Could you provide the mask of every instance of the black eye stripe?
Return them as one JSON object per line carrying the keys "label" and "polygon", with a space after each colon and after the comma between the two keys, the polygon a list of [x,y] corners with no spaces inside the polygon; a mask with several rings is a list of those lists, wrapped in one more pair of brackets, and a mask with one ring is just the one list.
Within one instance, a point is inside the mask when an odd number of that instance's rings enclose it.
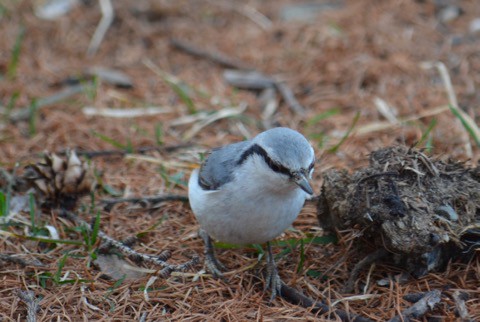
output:
{"label": "black eye stripe", "polygon": [[245,162],[251,155],[256,154],[262,157],[265,161],[268,166],[275,172],[281,173],[292,177],[292,173],[287,168],[280,164],[274,161],[269,157],[267,153],[263,148],[256,144],[255,144],[250,147],[250,148],[243,152],[238,161],[237,164],[241,164]]}

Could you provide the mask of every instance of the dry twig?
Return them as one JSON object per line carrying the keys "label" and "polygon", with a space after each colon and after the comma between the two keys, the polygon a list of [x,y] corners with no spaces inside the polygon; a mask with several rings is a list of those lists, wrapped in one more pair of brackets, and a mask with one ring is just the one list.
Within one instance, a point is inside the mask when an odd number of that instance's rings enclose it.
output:
{"label": "dry twig", "polygon": [[17,290],[17,295],[27,306],[27,322],[35,322],[37,321],[36,316],[37,313],[40,308],[39,304],[40,300],[39,299],[35,297],[35,295],[33,291],[27,291]]}
{"label": "dry twig", "polygon": [[236,59],[230,57],[223,53],[216,51],[207,50],[203,49],[185,41],[178,39],[174,38],[170,40],[170,44],[175,48],[183,51],[191,55],[209,60],[224,67],[237,69],[244,70],[253,70],[253,67],[243,62]]}
{"label": "dry twig", "polygon": [[28,261],[19,257],[11,255],[5,254],[0,254],[0,261],[10,262],[16,264],[17,264],[23,267],[30,266],[35,266],[39,267],[46,266],[38,260],[34,261]]}
{"label": "dry twig", "polygon": [[410,307],[402,312],[401,315],[398,315],[389,320],[389,322],[405,322],[412,321],[412,319],[416,319],[420,318],[425,315],[428,311],[433,309],[441,300],[441,292],[438,290],[433,290],[424,294],[422,298],[418,300],[415,304]]}
{"label": "dry twig", "polygon": [[[119,155],[122,156],[129,154],[144,154],[151,151],[166,152],[166,153],[175,151],[176,150],[188,147],[192,145],[187,143],[185,144],[172,145],[158,146],[148,146],[136,148],[131,151],[127,149],[113,150],[88,151],[76,150],[77,156],[84,156],[88,158],[101,157],[106,157]],[[66,153],[66,151],[62,151],[57,154],[62,155]]]}
{"label": "dry twig", "polygon": [[[222,53],[208,51],[197,47],[185,41],[177,39],[172,39],[171,44],[172,46],[189,54],[210,60],[223,66],[234,68],[241,70],[246,70],[248,74],[253,74],[257,77],[261,76],[262,80],[266,87],[265,88],[273,85],[282,96],[285,102],[295,113],[304,114],[305,110],[297,100],[294,95],[292,90],[283,82],[272,77],[263,74],[255,70],[247,64],[233,59]],[[237,74],[241,73],[240,70]]]}
{"label": "dry twig", "polygon": [[[121,242],[111,237],[99,230],[98,235],[104,242],[120,250],[133,260],[151,263],[162,267],[158,274],[164,278],[167,278],[173,271],[185,271],[196,265],[199,261],[199,257],[194,254],[190,260],[182,264],[170,264],[166,262],[170,257],[171,255],[169,251],[164,251],[157,255],[152,255],[140,253],[132,249]],[[83,226],[87,229],[91,230],[90,225],[70,211],[62,210],[60,214],[78,224]]]}
{"label": "dry twig", "polygon": [[220,6],[228,10],[232,10],[244,16],[249,19],[260,27],[264,30],[267,31],[271,29],[273,25],[272,21],[267,17],[251,6],[245,5],[238,5],[232,2],[224,2],[220,1],[208,0],[207,2],[212,5]]}
{"label": "dry twig", "polygon": [[114,17],[114,12],[111,0],[99,0],[102,17],[100,21],[90,42],[87,52],[88,56],[94,55],[97,51],[106,33],[113,21]]}
{"label": "dry twig", "polygon": [[338,316],[341,321],[362,322],[370,322],[373,320],[357,315],[351,314],[345,311],[338,309],[333,309],[324,303],[314,300],[304,295],[294,288],[282,283],[281,294],[282,297],[291,303],[306,308],[311,308],[314,313],[326,314],[328,313],[330,317]]}
{"label": "dry twig", "polygon": [[344,288],[344,292],[349,293],[350,293],[354,290],[354,286],[356,279],[357,279],[360,272],[363,268],[373,263],[386,256],[388,253],[384,248],[380,248],[371,253],[368,255],[355,265]]}
{"label": "dry twig", "polygon": [[[34,105],[37,110],[39,109],[56,103],[72,96],[80,93],[90,86],[90,83],[82,83],[84,84],[79,84],[68,87],[50,96],[37,100]],[[9,118],[10,122],[14,123],[28,120],[30,116],[31,112],[31,107],[25,107],[14,111],[10,113]]]}
{"label": "dry twig", "polygon": [[162,202],[171,201],[177,201],[188,202],[188,197],[183,195],[163,195],[161,196],[156,196],[142,197],[134,198],[136,197],[129,198],[107,199],[102,199],[100,202],[105,205],[105,210],[109,210],[116,204],[125,202],[129,203],[140,204],[145,208],[149,205],[154,205]]}
{"label": "dry twig", "polygon": [[275,81],[275,85],[277,89],[282,96],[288,106],[296,113],[301,115],[305,113],[305,109],[304,108],[298,101],[295,97],[295,96],[293,92],[285,83],[280,81]]}
{"label": "dry twig", "polygon": [[460,292],[459,290],[455,290],[452,296],[455,302],[456,310],[460,319],[461,319],[461,322],[469,322],[473,321],[470,316],[467,308],[465,302],[468,298],[468,294],[464,292]]}

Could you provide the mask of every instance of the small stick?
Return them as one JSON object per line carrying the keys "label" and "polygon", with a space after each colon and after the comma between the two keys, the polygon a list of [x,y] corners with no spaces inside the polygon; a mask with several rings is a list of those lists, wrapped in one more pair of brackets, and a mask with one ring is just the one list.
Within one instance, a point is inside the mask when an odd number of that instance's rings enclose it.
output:
{"label": "small stick", "polygon": [[265,31],[267,31],[271,29],[273,25],[272,21],[267,17],[252,7],[247,5],[240,6],[230,2],[224,2],[212,0],[207,0],[208,4],[216,5],[224,8],[228,10],[232,10],[244,16],[249,19],[260,27]]}
{"label": "small stick", "polygon": [[[98,230],[98,235],[105,243],[109,244],[118,249],[134,260],[148,262],[162,267],[164,269],[160,270],[159,275],[166,279],[173,271],[180,271],[182,272],[191,268],[199,263],[199,257],[195,255],[188,261],[182,264],[170,264],[166,262],[170,257],[170,251],[164,251],[158,255],[152,255],[140,253],[132,249],[121,242],[109,236],[102,231]],[[88,223],[81,219],[75,214],[69,211],[61,210],[61,215],[78,224],[83,226],[87,229],[91,230],[91,227]]]}
{"label": "small stick", "polygon": [[[256,69],[245,63],[231,58],[222,53],[208,51],[193,45],[185,41],[178,39],[171,39],[170,42],[173,47],[195,56],[208,59],[209,60],[229,68],[233,68],[241,70],[253,71]],[[292,90],[283,82],[270,77],[273,79],[275,87],[282,96],[286,104],[296,113],[301,115],[305,113],[305,109],[296,99]]]}
{"label": "small stick", "polygon": [[[174,271],[178,271],[182,272],[187,270],[196,265],[199,261],[199,257],[197,256],[192,257],[192,259],[182,264],[175,265],[165,262],[170,258],[171,254],[168,250],[164,251],[158,255],[152,255],[140,253],[132,249],[121,242],[114,239],[110,237],[100,230],[97,235],[106,242],[126,254],[131,258],[136,261],[140,261],[152,263],[159,266],[163,268],[158,274],[164,278],[166,278]],[[85,222],[82,223],[86,224]]]}
{"label": "small stick", "polygon": [[[473,136],[475,139],[480,137],[480,129],[475,122],[469,115],[459,108],[458,102],[451,80],[450,75],[447,68],[444,63],[439,61],[433,62],[425,62],[421,64],[421,67],[425,69],[436,68],[438,71],[441,77],[445,87],[445,91],[447,92],[449,103],[449,108],[458,115],[460,115],[465,121],[474,134]],[[472,147],[469,138],[469,132],[466,127],[462,125],[462,121],[456,116],[455,120],[462,132],[461,135],[461,140],[463,141],[466,154],[469,158],[473,155],[472,151]]]}
{"label": "small stick", "polygon": [[14,263],[19,265],[23,267],[30,266],[42,267],[45,266],[44,264],[38,261],[34,262],[25,260],[19,257],[6,254],[0,254],[0,261],[4,261]]}
{"label": "small stick", "polygon": [[111,0],[99,0],[102,17],[98,25],[90,42],[87,52],[87,56],[93,56],[97,51],[105,35],[113,21],[114,17],[114,12]]}
{"label": "small stick", "polygon": [[433,309],[435,305],[439,303],[441,299],[441,292],[438,290],[434,290],[425,293],[423,297],[410,307],[402,312],[401,315],[398,315],[389,320],[389,322],[405,322],[412,321],[412,319],[418,319],[425,315],[427,311]]}
{"label": "small stick", "polygon": [[37,320],[36,315],[38,311],[40,308],[39,304],[40,300],[36,298],[34,292],[32,291],[27,291],[17,290],[17,295],[27,306],[27,322],[36,322]]}
{"label": "small stick", "polygon": [[[128,154],[134,153],[139,154],[143,154],[151,151],[166,152],[172,152],[179,149],[185,148],[191,146],[191,144],[178,144],[180,145],[158,146],[150,146],[140,147],[131,151],[126,149],[112,150],[88,151],[76,150],[77,156],[85,156],[89,158],[108,156],[113,156],[118,155],[122,156]],[[57,154],[62,155],[66,153],[65,151],[62,151]]]}
{"label": "small stick", "polygon": [[110,204],[114,204],[123,202],[136,203],[146,202],[153,203],[157,203],[167,201],[179,201],[186,202],[188,201],[188,197],[183,195],[160,195],[160,196],[138,197],[127,198],[109,199],[102,199],[101,202],[103,203]]}
{"label": "small stick", "polygon": [[456,310],[462,322],[473,322],[468,312],[468,310],[465,303],[465,300],[468,299],[468,295],[466,293],[455,290],[452,296],[454,300],[456,306]]}
{"label": "small stick", "polygon": [[293,92],[284,82],[276,81],[275,86],[284,99],[286,104],[296,113],[301,115],[305,114],[305,110],[303,106],[299,103],[295,97]]}
{"label": "small stick", "polygon": [[305,308],[312,308],[312,312],[317,313],[324,314],[329,313],[329,317],[333,317],[335,314],[339,317],[341,321],[362,322],[372,322],[372,320],[359,315],[351,314],[345,311],[338,309],[332,309],[326,304],[322,302],[313,300],[309,297],[304,295],[294,288],[289,286],[282,282],[281,291],[281,296],[289,302],[293,304],[298,305]]}
{"label": "small stick", "polygon": [[[74,95],[78,94],[85,90],[91,83],[89,82],[85,84],[80,84],[68,87],[50,96],[40,99],[36,102],[36,106],[37,110],[56,103]],[[9,115],[9,121],[13,123],[28,120],[31,112],[31,108],[25,107],[14,111]]]}
{"label": "small stick", "polygon": [[178,39],[174,38],[170,40],[170,44],[175,48],[184,51],[189,54],[195,56],[206,59],[225,67],[229,68],[233,68],[243,70],[253,70],[253,67],[245,63],[238,60],[232,58],[223,53],[214,51],[209,51],[195,46],[185,41]]}
{"label": "small stick", "polygon": [[141,204],[145,208],[150,204],[157,204],[162,202],[171,201],[177,201],[188,202],[188,197],[183,195],[160,195],[162,196],[139,197],[111,199],[102,199],[100,202],[105,205],[104,208],[109,211],[116,204],[124,202],[137,204],[137,203]]}
{"label": "small stick", "polygon": [[386,256],[388,253],[384,248],[380,248],[373,252],[368,255],[355,265],[345,286],[343,291],[346,293],[350,293],[354,290],[354,286],[356,279],[357,279],[360,272],[363,268],[370,265],[380,259]]}
{"label": "small stick", "polygon": [[144,312],[144,314],[143,312],[139,319],[139,322],[144,322],[146,321],[147,313],[148,312]]}

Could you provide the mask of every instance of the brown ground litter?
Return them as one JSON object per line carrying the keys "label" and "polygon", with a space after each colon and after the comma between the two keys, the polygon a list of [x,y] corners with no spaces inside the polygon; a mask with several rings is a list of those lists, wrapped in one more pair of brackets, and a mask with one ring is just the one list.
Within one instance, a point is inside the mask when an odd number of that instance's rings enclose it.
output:
{"label": "brown ground litter", "polygon": [[[469,133],[448,107],[450,101],[438,68],[424,68],[423,61],[444,63],[461,111],[478,123],[480,73],[479,32],[470,31],[471,22],[480,17],[480,8],[475,0],[450,3],[461,15],[442,22],[443,1],[371,0],[344,0],[324,8],[310,21],[286,21],[279,18],[282,8],[297,1],[210,1],[206,0],[114,1],[115,18],[95,56],[86,56],[87,48],[101,16],[98,1],[83,1],[70,12],[51,22],[34,16],[34,7],[43,3],[21,0],[0,2],[0,168],[21,175],[27,164],[40,161],[43,150],[60,153],[70,147],[78,151],[133,150],[139,153],[94,156],[91,162],[104,187],[95,191],[96,210],[91,209],[92,199],[87,195],[78,200],[76,213],[89,224],[100,210],[100,230],[120,241],[136,235],[140,241],[132,248],[146,254],[158,254],[163,250],[171,250],[170,264],[181,264],[204,249],[196,233],[198,227],[187,203],[179,201],[163,202],[151,208],[122,202],[108,211],[98,204],[101,198],[112,198],[112,188],[125,198],[168,194],[186,194],[185,180],[206,149],[243,139],[263,130],[262,113],[256,92],[234,89],[223,80],[223,66],[191,55],[171,45],[171,39],[183,40],[206,50],[219,52],[285,82],[305,109],[304,116],[293,111],[276,95],[279,106],[269,123],[291,127],[305,134],[315,144],[317,159],[312,187],[319,194],[325,172],[332,169],[351,171],[367,165],[371,151],[396,145],[428,147],[436,156],[447,156],[477,166],[480,153]],[[41,211],[37,206],[36,225],[47,236],[51,225],[61,239],[79,242],[54,244],[19,238],[32,232],[28,198],[9,224],[1,224],[0,253],[19,257],[30,263],[24,268],[18,262],[0,259],[0,317],[5,321],[26,320],[28,306],[18,297],[18,290],[31,291],[40,299],[37,320],[94,321],[168,320],[181,321],[246,321],[321,320],[326,318],[279,298],[269,305],[258,268],[245,269],[256,264],[258,252],[255,248],[217,250],[220,258],[232,272],[225,283],[197,273],[201,268],[150,281],[153,274],[119,283],[105,278],[90,256],[101,244],[87,245],[88,232],[53,211]],[[315,204],[307,204],[292,228],[286,231],[274,248],[281,277],[286,284],[339,309],[377,321],[386,321],[413,305],[403,298],[407,294],[441,290],[441,302],[425,316],[455,321],[459,290],[466,295],[465,305],[472,320],[480,320],[480,261],[477,255],[467,262],[449,261],[442,272],[429,272],[421,278],[395,281],[403,270],[388,262],[372,264],[359,272],[355,294],[342,291],[355,265],[364,257],[356,249],[358,230],[350,228],[341,231],[338,243],[319,244],[325,234],[318,224]],[[247,109],[242,115],[221,119],[205,126],[187,142],[184,137],[199,121],[187,122],[193,109],[199,112],[217,112],[246,103]],[[85,115],[83,107],[102,108],[166,107],[164,113],[140,117],[118,118]],[[133,88],[122,88],[85,74],[94,66],[122,71],[132,79]],[[45,100],[70,87],[71,83],[86,86],[68,98],[44,106]],[[155,72],[155,68],[179,78],[176,88]],[[26,108],[28,119],[11,123],[12,114]],[[273,23],[266,25],[250,14],[256,10]],[[357,119],[352,131],[338,148],[333,149]],[[139,149],[160,144],[178,149]],[[1,191],[8,191],[7,180],[0,176]],[[285,244],[303,239],[309,241],[294,247]],[[383,287],[376,282],[387,279],[394,281]],[[178,94],[182,88],[192,102]],[[159,269],[152,264],[141,264],[144,268]],[[16,41],[21,46],[18,55],[14,50]],[[421,138],[436,120],[428,136]],[[44,266],[31,264],[40,261]]]}

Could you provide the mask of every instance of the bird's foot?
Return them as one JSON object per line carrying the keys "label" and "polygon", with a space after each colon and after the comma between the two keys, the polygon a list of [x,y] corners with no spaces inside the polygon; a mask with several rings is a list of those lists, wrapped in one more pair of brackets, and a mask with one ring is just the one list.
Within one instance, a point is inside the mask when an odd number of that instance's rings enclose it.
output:
{"label": "bird's foot", "polygon": [[225,266],[222,263],[217,260],[214,254],[215,253],[208,254],[206,251],[205,256],[205,265],[207,269],[214,277],[215,278],[223,279],[224,277],[223,273],[221,272],[225,270]]}
{"label": "bird's foot", "polygon": [[226,270],[225,266],[215,257],[214,249],[211,238],[203,229],[199,229],[199,236],[203,239],[205,246],[204,255],[205,253],[205,265],[208,271],[216,278],[224,278],[222,271]]}
{"label": "bird's foot", "polygon": [[276,297],[276,296],[281,294],[282,281],[275,266],[272,269],[267,263],[267,271],[265,289],[269,289],[271,291],[270,302],[272,302]]}
{"label": "bird's foot", "polygon": [[270,289],[271,293],[270,300],[271,303],[277,295],[281,295],[282,281],[278,273],[278,272],[271,249],[270,243],[267,243],[268,250],[267,253],[267,272],[266,277],[265,290]]}

